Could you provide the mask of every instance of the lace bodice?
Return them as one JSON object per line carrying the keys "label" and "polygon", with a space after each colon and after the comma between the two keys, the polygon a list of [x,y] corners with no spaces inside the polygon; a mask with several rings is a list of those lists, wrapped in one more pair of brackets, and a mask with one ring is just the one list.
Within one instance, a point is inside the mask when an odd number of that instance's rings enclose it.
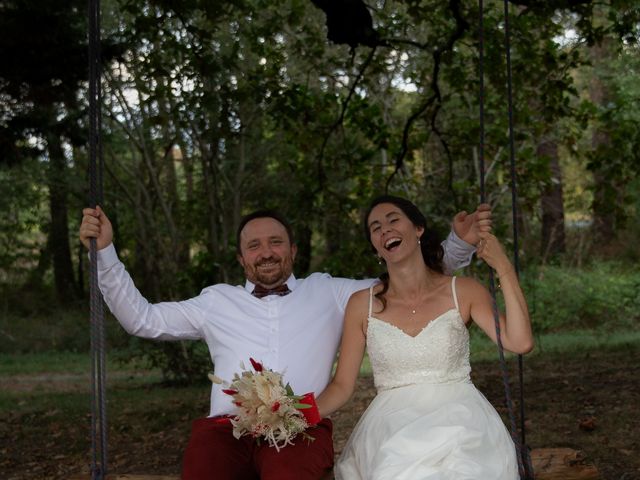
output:
{"label": "lace bodice", "polygon": [[452,291],[455,307],[432,320],[414,337],[407,334],[398,327],[372,316],[370,300],[367,334],[367,349],[373,372],[375,385],[378,390],[385,390],[402,386],[421,383],[447,383],[470,382],[469,339],[467,328],[460,314],[455,289],[455,276],[452,280]]}

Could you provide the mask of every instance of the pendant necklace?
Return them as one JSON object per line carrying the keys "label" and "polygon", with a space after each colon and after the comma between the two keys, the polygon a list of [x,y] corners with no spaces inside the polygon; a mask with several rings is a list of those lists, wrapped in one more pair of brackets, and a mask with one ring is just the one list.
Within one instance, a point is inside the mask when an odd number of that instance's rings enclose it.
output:
{"label": "pendant necklace", "polygon": [[417,308],[422,302],[422,300],[419,300],[413,307],[409,306],[409,308],[412,314],[415,315],[417,310]]}

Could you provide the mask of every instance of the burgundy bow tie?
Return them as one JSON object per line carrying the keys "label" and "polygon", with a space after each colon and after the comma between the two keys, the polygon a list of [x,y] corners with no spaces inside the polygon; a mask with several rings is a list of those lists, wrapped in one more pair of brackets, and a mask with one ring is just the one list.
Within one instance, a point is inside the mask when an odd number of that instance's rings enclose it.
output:
{"label": "burgundy bow tie", "polygon": [[258,298],[262,298],[269,295],[274,295],[283,296],[292,292],[285,283],[272,289],[268,289],[260,285],[255,285],[252,295]]}

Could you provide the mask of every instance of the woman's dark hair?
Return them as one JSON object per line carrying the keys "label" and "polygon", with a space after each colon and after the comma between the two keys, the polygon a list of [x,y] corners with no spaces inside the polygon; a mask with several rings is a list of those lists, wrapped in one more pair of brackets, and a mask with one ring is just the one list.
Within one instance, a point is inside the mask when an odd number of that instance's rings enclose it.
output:
{"label": "woman's dark hair", "polygon": [[[439,273],[443,273],[443,262],[444,251],[437,233],[427,227],[426,219],[417,206],[410,201],[400,197],[389,195],[382,195],[375,198],[371,203],[364,216],[364,228],[365,236],[371,245],[374,252],[376,252],[375,248],[371,242],[371,235],[368,220],[373,209],[378,205],[387,203],[392,204],[400,209],[416,227],[421,227],[425,230],[419,239],[422,254],[425,265],[430,269]],[[386,272],[379,277],[383,285],[383,289],[375,295],[381,302],[384,310],[386,303],[384,296],[389,287],[389,274]]]}
{"label": "woman's dark hair", "polygon": [[293,245],[294,241],[293,232],[291,226],[284,216],[274,210],[267,209],[255,211],[242,217],[238,226],[236,233],[236,242],[237,252],[241,254],[241,233],[247,223],[255,219],[264,218],[271,218],[282,224],[286,231],[290,244]]}

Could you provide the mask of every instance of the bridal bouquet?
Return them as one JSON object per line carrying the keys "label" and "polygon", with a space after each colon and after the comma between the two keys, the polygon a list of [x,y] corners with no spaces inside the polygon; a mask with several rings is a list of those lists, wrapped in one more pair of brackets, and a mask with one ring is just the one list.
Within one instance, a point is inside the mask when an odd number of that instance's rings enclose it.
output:
{"label": "bridal bouquet", "polygon": [[234,438],[239,438],[245,434],[258,439],[263,438],[277,450],[289,444],[293,444],[293,439],[300,433],[310,440],[314,439],[303,432],[307,427],[317,424],[320,419],[313,394],[295,395],[289,384],[284,385],[282,374],[266,368],[260,363],[250,358],[253,370],[247,370],[241,362],[242,373],[236,374],[230,384],[212,374],[208,374],[211,381],[226,386],[222,391],[233,398],[233,402],[238,408],[238,412],[232,420]]}

